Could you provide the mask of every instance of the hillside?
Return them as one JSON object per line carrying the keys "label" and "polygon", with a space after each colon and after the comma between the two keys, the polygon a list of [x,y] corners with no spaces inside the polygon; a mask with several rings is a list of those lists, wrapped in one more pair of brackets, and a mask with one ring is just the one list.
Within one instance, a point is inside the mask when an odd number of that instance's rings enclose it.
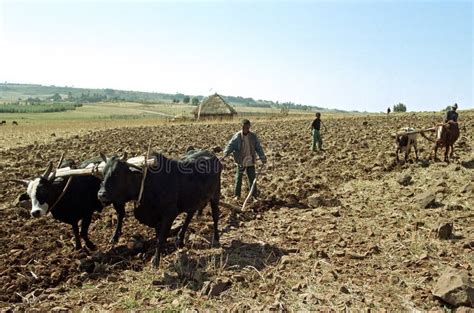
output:
{"label": "hillside", "polygon": [[[40,100],[50,99],[56,94],[60,95],[62,99],[66,99],[77,102],[82,103],[104,101],[119,101],[149,103],[183,103],[187,97],[189,99],[196,98],[200,101],[206,97],[202,95],[188,95],[181,93],[171,94],[155,92],[149,92],[121,90],[107,88],[103,89],[67,87],[53,86],[55,85],[45,86],[38,84],[28,84],[0,83],[0,103],[38,98]],[[320,107],[297,104],[290,102],[285,102],[281,103],[268,100],[256,100],[250,97],[232,96],[222,96],[226,101],[235,106],[244,106],[262,108],[274,108],[278,109],[282,108],[297,109],[311,111],[317,110],[323,112],[343,112],[345,111],[334,109],[328,109]]]}

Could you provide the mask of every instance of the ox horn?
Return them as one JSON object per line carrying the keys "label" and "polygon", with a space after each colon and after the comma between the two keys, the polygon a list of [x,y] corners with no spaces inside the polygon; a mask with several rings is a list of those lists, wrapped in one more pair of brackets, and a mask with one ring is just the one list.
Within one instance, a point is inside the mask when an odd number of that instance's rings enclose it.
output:
{"label": "ox horn", "polygon": [[29,180],[19,179],[13,179],[9,180],[9,181],[17,183],[22,185],[26,187],[28,186],[30,182]]}
{"label": "ox horn", "polygon": [[57,169],[53,170],[51,174],[49,175],[47,179],[50,181],[53,181],[55,179],[56,175],[56,170]]}
{"label": "ox horn", "polygon": [[105,163],[107,163],[107,157],[101,152],[100,151],[100,156]]}
{"label": "ox horn", "polygon": [[57,165],[56,169],[59,169],[60,168],[63,161],[64,159],[65,153],[64,151],[61,155],[60,159]]}
{"label": "ox horn", "polygon": [[60,168],[63,161],[64,159],[65,153],[64,151],[61,155],[61,156],[55,170],[50,174],[47,177],[45,176],[49,181],[53,181],[55,179],[56,175],[56,170],[58,170]]}
{"label": "ox horn", "polygon": [[43,178],[48,179],[49,174],[51,173],[52,169],[53,166],[51,161],[48,162],[48,167],[44,173],[43,173],[42,177],[45,177]]}

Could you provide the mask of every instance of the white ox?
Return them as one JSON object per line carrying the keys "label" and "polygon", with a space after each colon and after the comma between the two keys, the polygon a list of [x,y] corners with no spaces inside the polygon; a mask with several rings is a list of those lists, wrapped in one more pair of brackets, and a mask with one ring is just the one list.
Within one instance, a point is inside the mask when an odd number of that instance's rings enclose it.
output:
{"label": "white ox", "polygon": [[395,142],[396,148],[396,157],[399,162],[399,152],[405,152],[405,161],[408,161],[408,156],[413,146],[415,152],[416,160],[418,160],[417,141],[417,136],[418,134],[414,128],[405,127],[400,129],[400,132],[396,134]]}

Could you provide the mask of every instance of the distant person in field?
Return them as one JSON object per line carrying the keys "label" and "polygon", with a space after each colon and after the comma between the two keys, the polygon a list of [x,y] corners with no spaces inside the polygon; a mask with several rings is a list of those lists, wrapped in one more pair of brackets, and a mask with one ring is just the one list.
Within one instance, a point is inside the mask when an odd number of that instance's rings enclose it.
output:
{"label": "distant person in field", "polygon": [[320,151],[325,151],[322,147],[323,143],[322,141],[322,137],[320,132],[321,128],[322,125],[326,131],[326,127],[323,124],[321,120],[321,113],[317,112],[316,117],[313,121],[311,125],[312,137],[312,144],[311,149],[313,152],[317,151],[316,148]]}
{"label": "distant person in field", "polygon": [[457,103],[456,102],[446,114],[444,121],[446,123],[450,122],[455,122],[457,123],[458,118],[458,114],[456,111],[458,107]]}
{"label": "distant person in field", "polygon": [[[249,182],[249,186],[251,186],[256,176],[255,166],[256,164],[256,158],[257,154],[262,163],[265,164],[267,160],[260,142],[256,134],[250,131],[251,124],[248,119],[244,119],[241,123],[242,129],[233,135],[224,150],[224,156],[220,159],[222,160],[230,154],[232,153],[236,164],[235,186],[234,191],[234,196],[239,199],[241,195],[242,176],[245,171]],[[256,197],[258,195],[256,185],[252,196]]]}
{"label": "distant person in field", "polygon": [[387,109],[387,114],[388,116],[391,112],[391,110],[389,106]]}

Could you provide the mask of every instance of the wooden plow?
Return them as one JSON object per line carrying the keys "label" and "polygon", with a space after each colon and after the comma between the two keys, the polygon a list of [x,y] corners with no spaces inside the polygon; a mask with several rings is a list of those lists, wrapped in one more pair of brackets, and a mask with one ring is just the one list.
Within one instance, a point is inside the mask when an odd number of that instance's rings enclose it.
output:
{"label": "wooden plow", "polygon": [[[105,162],[100,162],[102,163],[89,166],[85,168],[79,169],[61,168],[56,170],[55,177],[75,176],[82,176],[93,175],[100,176],[105,166]],[[145,164],[145,156],[135,157],[127,160],[127,163],[134,165],[138,167],[142,167],[146,165],[149,166],[156,166],[157,161],[155,158],[147,159]]]}
{"label": "wooden plow", "polygon": [[[103,161],[98,164],[91,164],[84,168],[79,169],[63,168],[58,168],[64,158],[64,153],[63,153],[57,167],[48,177],[54,176],[55,177],[70,177],[65,189],[69,186],[70,180],[73,176],[85,176],[92,175],[101,177],[106,164]],[[139,204],[143,195],[144,183],[146,176],[148,167],[157,167],[157,158],[149,158],[151,143],[151,141],[148,146],[148,150],[146,156],[144,155],[127,159],[126,162],[134,166],[142,168],[144,172],[143,178],[140,185],[140,195],[136,202],[135,200],[135,205]],[[243,211],[255,188],[257,177],[260,171],[260,169],[256,174],[256,176],[251,186],[250,191],[242,206],[242,207],[232,204],[220,201],[220,205],[229,209],[234,212],[239,212]],[[13,179],[12,181],[18,182],[24,185],[28,185],[26,180]],[[212,148],[213,152],[219,152]],[[52,162],[50,162],[50,166],[52,166]],[[49,168],[48,171],[52,171]]]}
{"label": "wooden plow", "polygon": [[409,131],[399,132],[392,135],[394,138],[399,137],[405,135],[415,134],[419,134],[424,138],[432,142],[434,142],[436,141],[428,137],[425,133],[428,132],[435,132],[437,128],[440,125],[420,130]]}
{"label": "wooden plow", "polygon": [[395,136],[399,136],[413,134],[422,134],[426,132],[434,132],[436,129],[436,125],[435,127],[427,128],[428,129],[416,130],[412,131],[400,132],[396,133]]}
{"label": "wooden plow", "polygon": [[254,192],[257,180],[258,177],[260,173],[263,168],[263,164],[262,164],[259,169],[255,174],[255,177],[249,189],[250,189],[248,194],[244,201],[244,202],[242,206],[241,211],[244,211],[247,203],[253,194]]}

